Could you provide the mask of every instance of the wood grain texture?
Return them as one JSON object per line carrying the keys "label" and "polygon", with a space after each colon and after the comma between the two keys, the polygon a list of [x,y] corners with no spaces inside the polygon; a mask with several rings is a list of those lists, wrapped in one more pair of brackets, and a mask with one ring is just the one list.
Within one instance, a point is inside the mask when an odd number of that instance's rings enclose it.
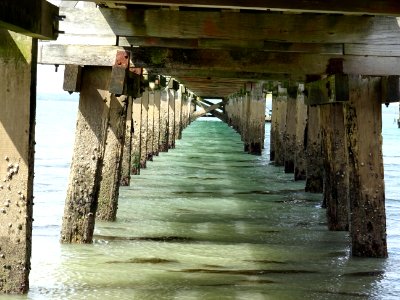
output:
{"label": "wood grain texture", "polygon": [[[360,15],[368,14],[375,15],[400,15],[400,3],[396,0],[377,0],[373,1],[359,0],[355,0],[350,2],[345,0],[328,1],[324,0],[316,0],[312,1],[306,0],[236,0],[232,1],[226,0],[218,0],[210,2],[209,0],[171,0],[165,1],[143,0],[113,0],[112,3],[127,4],[138,4],[160,6],[177,6],[196,7],[201,8],[205,7],[209,8],[262,10],[262,11],[271,10],[294,12],[307,12],[330,13],[344,13]],[[65,0],[64,3],[69,1],[76,2],[72,0]],[[87,0],[89,1],[98,2],[98,0]]]}

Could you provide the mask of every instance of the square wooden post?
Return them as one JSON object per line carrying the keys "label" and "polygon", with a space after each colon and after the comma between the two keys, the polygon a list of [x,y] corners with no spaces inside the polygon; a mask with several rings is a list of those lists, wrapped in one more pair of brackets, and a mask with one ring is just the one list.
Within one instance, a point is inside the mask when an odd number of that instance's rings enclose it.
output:
{"label": "square wooden post", "polygon": [[37,40],[26,36],[0,29],[0,159],[0,259],[1,263],[0,270],[0,293],[27,293],[29,286],[29,277],[32,242],[32,216],[33,194],[34,160],[36,97],[36,64]]}

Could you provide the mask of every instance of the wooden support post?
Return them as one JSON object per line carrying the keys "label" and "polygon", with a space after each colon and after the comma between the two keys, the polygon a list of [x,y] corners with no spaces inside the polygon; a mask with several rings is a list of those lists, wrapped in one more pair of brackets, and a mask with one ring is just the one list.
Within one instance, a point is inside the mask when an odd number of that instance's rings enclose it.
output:
{"label": "wooden support post", "polygon": [[79,105],[78,116],[73,156],[65,206],[61,234],[61,241],[64,243],[91,243],[92,241],[100,182],[101,178],[101,167],[103,160],[103,156],[106,136],[107,126],[109,119],[110,94],[108,91],[108,84],[110,79],[111,71],[111,67],[85,67],[82,71],[82,82]]}
{"label": "wooden support post", "polygon": [[149,91],[148,115],[147,122],[148,122],[147,129],[147,145],[146,149],[147,153],[147,160],[152,162],[154,153],[153,149],[154,133],[154,120],[155,92],[153,91]]}
{"label": "wooden support post", "polygon": [[286,112],[286,124],[284,136],[285,153],[284,154],[284,173],[294,173],[295,148],[296,138],[296,130],[297,100],[297,91],[299,87],[295,86],[288,87],[288,92]]}
{"label": "wooden support post", "polygon": [[320,125],[319,106],[310,106],[308,109],[308,118],[307,120],[305,144],[306,150],[306,180],[305,191],[313,193],[323,193],[323,170],[322,155],[321,146]]}
{"label": "wooden support post", "polygon": [[350,100],[346,107],[346,127],[348,139],[349,162],[350,170],[349,178],[350,182],[350,233],[352,240],[352,255],[366,257],[387,257],[386,223],[385,206],[384,176],[382,152],[382,136],[381,91],[380,78],[353,76],[349,76]]}
{"label": "wooden support post", "polygon": [[140,168],[146,168],[147,154],[148,129],[148,121],[149,99],[149,91],[147,90],[143,92],[141,100],[141,129],[140,156],[141,154],[140,163]]}
{"label": "wooden support post", "polygon": [[[35,127],[36,99],[36,64],[37,40],[18,34],[4,30],[0,30],[0,142],[0,197],[1,201],[0,208],[0,257],[1,261],[0,274],[0,293],[22,294],[27,292],[29,288],[29,277],[32,242],[32,216],[33,194]],[[24,49],[23,53],[19,49]]]}
{"label": "wooden support post", "polygon": [[245,152],[249,152],[249,142],[250,136],[249,138],[250,132],[249,128],[250,126],[250,117],[251,101],[251,97],[250,92],[245,94],[242,99],[242,103],[241,124],[241,132],[242,140],[244,144],[244,150]]}
{"label": "wooden support post", "polygon": [[321,130],[322,150],[323,154],[324,178],[323,186],[324,200],[327,210],[328,230],[343,231],[349,230],[349,187],[348,156],[343,107],[343,103],[333,103],[320,106]]}
{"label": "wooden support post", "polygon": [[234,128],[240,135],[241,133],[241,118],[242,100],[242,96],[237,95],[235,99],[234,112],[235,110],[234,117],[235,115],[234,122]]}
{"label": "wooden support post", "polygon": [[245,149],[251,154],[262,155],[264,133],[265,129],[265,110],[266,102],[263,93],[262,85],[252,83],[251,92],[248,96],[249,101],[250,100],[248,108],[247,121],[248,126],[247,129],[247,137]]}
{"label": "wooden support post", "polygon": [[175,94],[175,139],[181,139],[182,135],[182,93],[183,85],[179,85],[179,89],[178,90]]}
{"label": "wooden support post", "polygon": [[153,125],[154,123],[153,130],[153,155],[158,156],[160,149],[159,151],[160,145],[160,128],[161,124],[160,115],[161,95],[161,91],[159,90],[155,90],[154,93],[154,98]]}
{"label": "wooden support post", "polygon": [[119,186],[121,174],[122,151],[124,146],[127,108],[127,104],[128,96],[123,96],[117,97],[112,94],[110,101],[110,107],[109,118],[105,148],[103,158],[101,180],[98,199],[97,219],[108,221],[115,221],[118,207]]}
{"label": "wooden support post", "polygon": [[68,91],[70,93],[76,92],[80,92],[81,82],[81,77],[82,67],[78,65],[65,65],[64,74],[64,78],[63,87],[64,91]]}
{"label": "wooden support post", "polygon": [[307,113],[308,107],[304,103],[304,85],[299,83],[299,87],[298,91],[296,105],[297,103],[296,114],[296,133],[295,152],[294,165],[295,163],[294,173],[294,177],[295,181],[300,180],[306,180],[306,161],[304,139],[307,122]]}
{"label": "wooden support post", "polygon": [[247,140],[248,116],[248,111],[250,100],[250,99],[247,94],[245,94],[239,98],[240,100],[240,108],[239,106],[240,111],[239,128],[239,132],[241,136],[242,141],[245,143],[244,149],[245,153],[249,150],[245,147],[247,146],[246,140]]}
{"label": "wooden support post", "polygon": [[131,158],[131,175],[137,175],[140,173],[141,159],[141,144],[142,138],[141,140],[142,114],[142,96],[137,98],[133,99],[132,110],[133,136],[132,134]]}
{"label": "wooden support post", "polygon": [[284,158],[285,150],[284,137],[286,126],[287,102],[287,89],[285,88],[278,87],[278,92],[276,100],[276,109],[275,111],[276,115],[274,127],[276,130],[274,135],[275,139],[274,145],[275,151],[275,158],[274,162],[276,166],[284,166]]}
{"label": "wooden support post", "polygon": [[164,88],[161,89],[160,111],[160,151],[163,152],[167,152],[168,150],[168,146],[169,124],[169,97],[168,89]]}
{"label": "wooden support post", "polygon": [[171,149],[175,148],[175,98],[175,92],[172,88],[168,88],[168,92],[169,112],[168,122],[169,126],[168,135],[168,148]]}
{"label": "wooden support post", "polygon": [[275,159],[275,145],[277,137],[278,132],[277,128],[278,122],[278,103],[277,96],[273,95],[272,100],[272,106],[271,111],[272,111],[271,115],[270,144],[270,161],[274,161]]}
{"label": "wooden support post", "polygon": [[120,186],[130,186],[131,164],[131,158],[132,136],[133,130],[132,113],[132,109],[133,101],[132,97],[128,97],[126,118],[125,133],[125,138],[122,157],[121,174]]}
{"label": "wooden support post", "polygon": [[190,105],[189,96],[186,92],[183,96],[182,101],[183,99],[182,106],[182,129],[185,129],[189,124],[189,115]]}
{"label": "wooden support post", "polygon": [[192,97],[190,101],[190,109],[189,122],[191,122],[191,118],[194,114],[196,111],[196,107],[195,98]]}

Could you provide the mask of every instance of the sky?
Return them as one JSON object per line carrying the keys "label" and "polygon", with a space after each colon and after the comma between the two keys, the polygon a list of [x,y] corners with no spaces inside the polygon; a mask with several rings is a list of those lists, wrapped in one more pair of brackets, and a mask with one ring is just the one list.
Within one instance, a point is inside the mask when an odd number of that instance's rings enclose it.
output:
{"label": "sky", "polygon": [[55,72],[55,65],[38,65],[37,72],[37,93],[60,93],[64,92],[63,89],[64,65],[60,65],[57,72]]}

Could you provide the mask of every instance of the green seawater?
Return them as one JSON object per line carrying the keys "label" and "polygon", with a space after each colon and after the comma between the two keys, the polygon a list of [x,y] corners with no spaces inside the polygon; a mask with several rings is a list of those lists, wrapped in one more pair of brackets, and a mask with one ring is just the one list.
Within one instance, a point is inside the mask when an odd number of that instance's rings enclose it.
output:
{"label": "green seawater", "polygon": [[[76,111],[76,102],[38,101],[38,115],[35,193],[35,213],[32,266],[29,295],[23,296],[0,296],[1,299],[247,299],[397,299],[400,294],[400,266],[399,205],[398,194],[391,192],[392,187],[387,187],[388,209],[389,259],[363,259],[350,257],[348,233],[327,231],[325,210],[320,207],[322,196],[303,192],[305,182],[293,182],[293,174],[284,174],[283,169],[269,164],[269,124],[266,125],[266,148],[262,156],[254,156],[244,153],[240,136],[224,123],[213,120],[196,121],[184,130],[182,139],[176,142],[176,148],[160,155],[136,176],[132,177],[131,186],[120,188],[119,208],[116,223],[96,222],[94,245],[60,245],[59,234],[72,145],[75,116],[67,117]],[[52,110],[58,109],[63,105],[64,114],[39,122]],[[393,154],[390,166],[395,166],[398,162]],[[400,136],[396,131],[390,131],[396,136],[395,141]]]}

